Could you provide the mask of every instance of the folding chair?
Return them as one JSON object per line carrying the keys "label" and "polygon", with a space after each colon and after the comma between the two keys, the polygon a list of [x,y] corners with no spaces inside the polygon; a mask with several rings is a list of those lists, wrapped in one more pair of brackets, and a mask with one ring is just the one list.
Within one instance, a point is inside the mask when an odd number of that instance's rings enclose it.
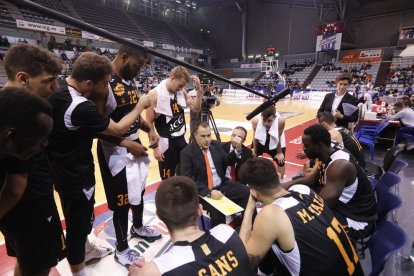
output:
{"label": "folding chair", "polygon": [[385,120],[381,120],[378,124],[374,126],[362,125],[358,131],[354,134],[360,143],[365,145],[369,147],[370,150],[371,160],[374,160],[375,151],[374,147],[377,140],[381,131],[387,127],[389,123],[389,121]]}
{"label": "folding chair", "polygon": [[376,276],[380,274],[384,268],[386,262],[391,255],[395,252],[402,248],[407,242],[407,236],[403,229],[397,225],[393,223],[388,221],[384,221],[378,228],[368,243],[369,248],[371,256],[372,271],[369,276]]}
{"label": "folding chair", "polygon": [[392,172],[386,172],[381,178],[378,182],[374,189],[377,193],[382,193],[385,191],[387,191],[392,187],[400,183],[401,181],[401,177],[396,174]]}
{"label": "folding chair", "polygon": [[382,167],[379,165],[374,163],[368,162],[366,164],[366,171],[368,176],[371,177],[375,177],[376,179],[380,179],[384,173],[390,169],[397,160],[396,161],[397,156],[400,152],[404,150],[404,144],[398,144],[388,149],[387,152],[384,157],[383,161],[383,165]]}
{"label": "folding chair", "polygon": [[[377,226],[381,225],[387,218],[389,213],[394,210],[400,208],[403,202],[402,199],[398,196],[388,191],[383,191],[381,192],[377,192],[377,199],[378,197],[377,206],[377,216],[378,214],[377,222]],[[394,223],[396,222],[394,212],[392,212],[392,219]]]}

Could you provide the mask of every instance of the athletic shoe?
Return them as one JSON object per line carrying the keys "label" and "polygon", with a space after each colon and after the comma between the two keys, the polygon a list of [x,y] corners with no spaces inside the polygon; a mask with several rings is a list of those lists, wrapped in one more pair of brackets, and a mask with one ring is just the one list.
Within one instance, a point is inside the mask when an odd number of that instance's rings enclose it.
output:
{"label": "athletic shoe", "polygon": [[412,150],[414,147],[414,142],[411,142],[407,144],[406,149],[408,150]]}
{"label": "athletic shoe", "polygon": [[110,247],[109,247],[99,244],[97,239],[93,239],[91,242],[88,237],[85,248],[85,262],[87,262],[93,259],[96,259],[104,257],[112,253],[114,248]]}
{"label": "athletic shoe", "polygon": [[137,229],[133,226],[131,226],[130,233],[132,237],[138,237],[143,239],[147,241],[148,242],[152,242],[161,238],[162,237],[161,233],[151,227],[147,226],[143,226],[138,229]]}
{"label": "athletic shoe", "polygon": [[114,257],[117,262],[124,266],[128,269],[134,261],[138,261],[141,258],[139,253],[135,250],[130,248],[128,248],[123,251],[121,251],[121,252],[117,250],[115,251],[115,255]]}

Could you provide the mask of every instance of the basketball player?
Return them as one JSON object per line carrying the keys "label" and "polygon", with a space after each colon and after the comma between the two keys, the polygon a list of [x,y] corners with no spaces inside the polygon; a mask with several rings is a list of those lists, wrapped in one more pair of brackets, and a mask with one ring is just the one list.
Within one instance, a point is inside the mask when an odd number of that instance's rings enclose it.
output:
{"label": "basketball player", "polygon": [[213,228],[208,232],[201,231],[198,227],[198,219],[202,214],[202,207],[199,203],[199,198],[197,188],[195,184],[190,178],[179,176],[174,176],[161,183],[157,191],[155,200],[158,217],[166,224],[174,244],[164,255],[155,258],[150,262],[143,265],[142,262],[134,264],[130,269],[129,275],[156,276],[209,275],[250,276],[255,275],[250,266],[248,256],[242,242],[234,230],[229,226],[221,224]]}
{"label": "basketball player", "polygon": [[49,138],[48,152],[55,179],[55,185],[60,197],[67,227],[66,237],[67,243],[67,257],[73,275],[86,275],[85,269],[85,244],[88,235],[91,231],[94,218],[93,214],[95,185],[94,166],[91,150],[93,138],[99,135],[106,135],[120,137],[126,133],[139,117],[141,112],[150,105],[149,97],[145,96],[141,97],[135,107],[125,116],[120,121],[116,122],[98,112],[97,107],[94,102],[101,102],[108,97],[108,84],[112,74],[112,67],[109,59],[91,52],[87,52],[80,55],[74,63],[72,73],[66,80],[67,84],[60,88],[49,100],[53,107],[54,128]]}
{"label": "basketball player", "polygon": [[272,105],[261,113],[261,116],[258,116],[252,119],[252,126],[254,134],[253,143],[253,152],[255,156],[260,156],[266,153],[270,155],[273,160],[277,163],[278,167],[278,171],[283,179],[285,170],[285,159],[286,149],[284,133],[285,123],[285,119],[281,115],[276,112],[276,108]]}
{"label": "basketball player", "polygon": [[[364,275],[352,244],[346,234],[344,230],[329,208],[321,198],[307,187],[303,185],[297,185],[286,191],[281,185],[276,171],[271,161],[263,158],[253,158],[245,162],[239,172],[240,176],[245,182],[249,183],[251,195],[245,213],[239,234],[255,267],[268,255],[267,261],[273,259],[272,263],[261,264],[260,272],[272,275]],[[252,217],[255,210],[257,201],[263,202],[264,206],[253,223]]]}
{"label": "basketball player", "polygon": [[[138,131],[140,129],[148,133],[151,142],[155,144],[158,138],[147,122],[140,116],[123,136],[127,140],[134,141],[137,145],[137,151],[130,152],[126,148],[103,141],[99,141],[97,151],[100,168],[109,208],[113,211],[113,223],[117,240],[116,245],[115,259],[124,266],[129,267],[131,263],[139,258],[139,252],[128,247],[128,213],[131,208],[133,217],[133,225],[131,229],[131,236],[142,238],[150,242],[161,238],[161,234],[153,228],[143,225],[143,211],[144,207],[143,196],[145,189],[145,180],[148,173],[148,166],[128,165],[129,152],[139,158],[134,161],[140,160],[148,155],[145,147],[141,145]],[[110,89],[106,111],[111,119],[117,122],[132,110],[138,101],[139,93],[135,84],[134,78],[146,63],[148,58],[147,54],[141,50],[125,46],[121,46],[112,64],[114,72],[109,83]],[[115,159],[120,160],[119,162],[111,162]],[[138,191],[136,195],[133,190]]]}
{"label": "basketball player", "polygon": [[302,184],[310,186],[317,190],[319,195],[334,212],[341,224],[346,226],[347,232],[350,238],[356,241],[372,234],[374,228],[376,217],[376,203],[374,194],[369,180],[366,174],[356,161],[352,155],[337,148],[331,147],[331,138],[329,133],[322,125],[316,124],[305,129],[302,138],[305,153],[309,159],[313,159],[318,158],[322,163],[319,169],[303,178],[299,178],[282,184],[286,189],[295,184]]}
{"label": "basketball player", "polygon": [[363,151],[362,147],[359,142],[354,136],[348,129],[342,127],[338,127],[335,122],[335,119],[332,113],[326,112],[322,112],[317,114],[318,123],[325,127],[329,132],[331,136],[331,140],[337,141],[347,150],[351,153],[361,167],[364,169],[366,165]]}
{"label": "basketball player", "polygon": [[[185,138],[186,126],[184,114],[184,108],[188,106],[193,111],[198,113],[201,109],[201,100],[203,93],[199,79],[196,75],[191,76],[186,68],[181,66],[177,66],[170,71],[170,76],[165,80],[161,81],[159,85],[152,90],[148,94],[151,98],[151,107],[146,112],[146,117],[147,121],[151,126],[152,130],[156,129],[159,136],[159,142],[153,145],[155,159],[158,160],[160,176],[162,180],[171,176],[175,175],[175,169],[180,161],[180,152],[187,144]],[[194,99],[188,95],[184,87],[192,79],[197,94]]]}
{"label": "basketball player", "polygon": [[[0,198],[0,210],[1,230],[5,237],[7,254],[17,258],[15,269],[15,275],[48,275],[51,267],[55,266],[65,255],[65,241],[58,213],[53,194],[53,184],[50,174],[46,153],[44,147],[48,144],[45,140],[41,151],[28,160],[22,161],[15,158],[8,158],[7,165],[11,169],[6,172],[6,179]],[[8,79],[4,89],[20,89],[45,99],[51,95],[57,87],[57,82],[56,78],[62,68],[61,61],[52,53],[37,46],[26,44],[18,44],[8,50],[4,58],[4,64]],[[31,124],[24,132],[31,133],[26,135],[26,146],[30,145],[31,135],[36,135],[37,131]],[[20,109],[31,108],[22,103]],[[30,122],[33,118],[28,116],[24,119]]]}

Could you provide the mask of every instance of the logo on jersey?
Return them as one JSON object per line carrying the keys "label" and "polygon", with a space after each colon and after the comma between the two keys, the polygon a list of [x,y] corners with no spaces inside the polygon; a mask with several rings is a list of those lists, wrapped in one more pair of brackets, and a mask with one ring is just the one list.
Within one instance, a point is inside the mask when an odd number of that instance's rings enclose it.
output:
{"label": "logo on jersey", "polygon": [[115,94],[119,97],[120,97],[125,93],[125,89],[123,84],[121,83],[117,83],[114,89],[113,88],[114,94]]}
{"label": "logo on jersey", "polygon": [[169,128],[170,133],[173,133],[179,131],[184,125],[184,116],[182,115],[178,116],[180,117],[174,118],[172,119],[170,125],[170,130]]}

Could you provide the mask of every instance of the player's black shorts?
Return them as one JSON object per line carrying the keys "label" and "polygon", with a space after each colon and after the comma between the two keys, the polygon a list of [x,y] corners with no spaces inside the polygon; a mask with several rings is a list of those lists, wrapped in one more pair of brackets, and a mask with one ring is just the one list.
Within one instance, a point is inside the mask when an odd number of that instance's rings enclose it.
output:
{"label": "player's black shorts", "polygon": [[185,148],[188,145],[183,135],[179,137],[175,138],[170,138],[169,141],[169,145],[168,149],[164,152],[164,162],[158,162],[159,166],[159,170],[160,176],[163,180],[175,175],[175,169],[178,164],[179,164],[180,160],[180,156],[181,150]]}
{"label": "player's black shorts", "polygon": [[60,200],[61,198],[63,212],[65,217],[66,227],[67,257],[69,264],[74,265],[82,263],[85,258],[85,245],[88,234],[91,232],[94,220],[94,193],[90,195],[90,199],[89,200],[83,191],[79,191],[79,196],[66,196],[60,192]]}
{"label": "player's black shorts", "polygon": [[[109,168],[106,160],[104,154],[104,153],[99,141],[98,145],[97,150],[98,159],[102,177],[103,183],[104,188],[109,209],[113,211],[119,209],[125,208],[125,207],[129,208],[128,191],[128,183],[126,173],[126,167],[121,170],[117,175],[113,176]],[[136,142],[141,143],[137,139]]]}
{"label": "player's black shorts", "polygon": [[35,201],[33,206],[33,212],[28,212],[22,213],[22,210],[16,210],[8,214],[2,222],[0,228],[5,237],[5,242],[8,255],[17,258],[22,275],[33,275],[55,266],[61,260],[66,256],[66,243],[56,205],[53,197]]}
{"label": "player's black shorts", "polygon": [[362,240],[372,235],[375,229],[375,221],[367,222],[367,224],[363,229],[359,229],[357,230],[352,228],[348,226],[348,222],[346,217],[342,214],[335,211],[334,210],[335,216],[344,228],[347,233],[347,234],[351,240],[355,242],[358,241]]}
{"label": "player's black shorts", "polygon": [[[277,148],[272,150],[270,150],[264,146],[259,143],[258,142],[256,156],[260,156],[264,154],[262,153],[266,153],[270,155],[272,159],[275,159],[275,157],[277,153]],[[286,160],[286,147],[282,147],[281,150]],[[282,167],[285,165],[283,164],[281,167]]]}

